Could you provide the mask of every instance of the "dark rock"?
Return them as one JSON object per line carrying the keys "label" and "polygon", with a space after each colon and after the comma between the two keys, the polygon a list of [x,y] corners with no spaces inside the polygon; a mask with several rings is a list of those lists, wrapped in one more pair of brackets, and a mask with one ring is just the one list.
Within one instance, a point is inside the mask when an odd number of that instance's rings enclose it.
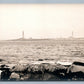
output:
{"label": "dark rock", "polygon": [[8,80],[11,74],[12,73],[8,70],[3,70],[1,74],[1,80]]}
{"label": "dark rock", "polygon": [[0,69],[0,79],[1,81],[1,76],[2,72]]}
{"label": "dark rock", "polygon": [[74,65],[84,66],[84,63],[82,62],[73,62]]}
{"label": "dark rock", "polygon": [[9,70],[10,69],[9,66],[5,65],[1,65],[0,68],[0,70]]}
{"label": "dark rock", "polygon": [[42,76],[42,80],[54,80],[58,79],[56,75],[49,73],[44,73],[43,78]]}
{"label": "dark rock", "polygon": [[50,59],[46,58],[43,60],[53,60],[55,59]]}
{"label": "dark rock", "polygon": [[1,65],[0,68],[1,72],[2,70],[1,75],[1,80],[8,80],[9,77],[11,73],[10,70],[9,66],[8,66],[4,64],[5,65]]}
{"label": "dark rock", "polygon": [[4,64],[0,66],[1,68],[8,67],[8,66]]}
{"label": "dark rock", "polygon": [[4,64],[0,66],[0,68],[6,68],[10,66]]}
{"label": "dark rock", "polygon": [[28,79],[31,80],[42,80],[42,74],[38,73],[32,73],[30,78]]}
{"label": "dark rock", "polygon": [[0,62],[5,61],[2,59],[0,59]]}
{"label": "dark rock", "polygon": [[38,59],[38,61],[43,61],[43,59]]}

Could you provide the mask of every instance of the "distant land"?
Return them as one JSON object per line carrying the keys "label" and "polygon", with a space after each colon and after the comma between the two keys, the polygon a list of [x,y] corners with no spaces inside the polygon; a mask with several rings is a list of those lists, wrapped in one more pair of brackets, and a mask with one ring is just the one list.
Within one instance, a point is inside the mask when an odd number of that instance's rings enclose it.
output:
{"label": "distant land", "polygon": [[22,38],[15,39],[5,40],[6,41],[37,41],[46,40],[44,41],[49,40],[63,40],[67,41],[72,40],[76,41],[77,39],[77,41],[80,40],[84,41],[84,38],[80,37],[81,38],[37,38],[39,39],[35,38],[28,38],[30,39]]}
{"label": "distant land", "polygon": [[78,38],[73,36],[73,31],[72,34],[70,37],[64,38],[63,37],[57,38],[32,38],[32,37],[27,39],[27,38],[24,37],[24,31],[22,31],[22,37],[20,38],[7,40],[1,40],[4,41],[39,41],[43,40],[41,41],[51,40],[64,41],[73,41],[71,40],[75,41],[79,41],[78,40],[84,41],[84,37],[80,37]]}

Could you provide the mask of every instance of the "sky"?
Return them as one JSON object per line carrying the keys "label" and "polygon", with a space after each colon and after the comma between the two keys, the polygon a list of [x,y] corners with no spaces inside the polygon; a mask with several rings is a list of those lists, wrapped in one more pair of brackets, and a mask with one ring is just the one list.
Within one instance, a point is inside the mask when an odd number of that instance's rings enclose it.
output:
{"label": "sky", "polygon": [[36,38],[53,38],[66,37],[70,37],[72,33],[73,30],[74,34],[74,37],[84,37],[84,4],[0,4],[0,40],[14,39],[21,38],[22,36],[22,32],[24,29],[25,37],[26,38],[31,38],[29,37]]}

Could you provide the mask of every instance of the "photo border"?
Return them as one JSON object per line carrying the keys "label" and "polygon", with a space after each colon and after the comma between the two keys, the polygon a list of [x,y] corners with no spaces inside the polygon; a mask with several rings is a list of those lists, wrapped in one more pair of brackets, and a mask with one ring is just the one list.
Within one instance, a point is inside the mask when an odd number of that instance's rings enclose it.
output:
{"label": "photo border", "polygon": [[[42,4],[49,4],[47,3],[52,4],[59,4],[57,3],[66,4],[84,4],[84,0],[0,0],[0,4],[32,4],[30,3],[37,4],[35,3]],[[47,84],[69,84],[67,83],[74,84],[83,84],[84,82],[82,81],[25,81],[27,82],[23,81],[11,81],[13,82],[9,81],[0,81],[0,84],[44,84],[42,83]]]}

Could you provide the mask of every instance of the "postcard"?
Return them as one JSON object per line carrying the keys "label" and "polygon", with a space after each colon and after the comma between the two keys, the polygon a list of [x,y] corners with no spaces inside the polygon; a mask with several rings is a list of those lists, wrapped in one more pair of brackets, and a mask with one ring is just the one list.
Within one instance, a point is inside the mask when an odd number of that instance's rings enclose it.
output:
{"label": "postcard", "polygon": [[84,1],[80,0],[74,1],[76,0],[55,0],[57,1],[51,0],[36,0],[20,0],[16,1],[12,0],[8,0],[8,2],[4,0],[3,1],[1,0],[0,3],[0,81],[50,81],[84,81],[84,5]]}

